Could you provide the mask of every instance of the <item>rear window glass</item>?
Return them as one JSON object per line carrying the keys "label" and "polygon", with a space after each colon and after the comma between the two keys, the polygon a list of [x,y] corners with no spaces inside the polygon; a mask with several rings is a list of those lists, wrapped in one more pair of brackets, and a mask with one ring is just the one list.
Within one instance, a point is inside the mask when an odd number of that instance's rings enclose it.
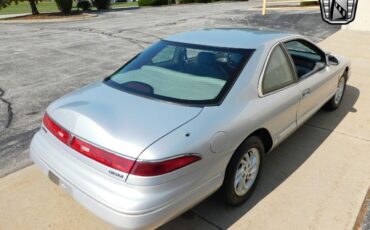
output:
{"label": "rear window glass", "polygon": [[118,71],[105,81],[107,84],[118,89],[128,92],[159,99],[176,102],[194,104],[206,104],[219,102],[238,75],[250,56],[253,50],[223,48],[194,45],[164,41],[160,42],[147,49]]}

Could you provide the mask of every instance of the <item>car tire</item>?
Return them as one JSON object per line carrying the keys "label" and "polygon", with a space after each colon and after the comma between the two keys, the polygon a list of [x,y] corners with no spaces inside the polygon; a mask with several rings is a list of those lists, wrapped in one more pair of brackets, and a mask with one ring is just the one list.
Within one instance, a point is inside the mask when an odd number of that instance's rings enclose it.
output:
{"label": "car tire", "polygon": [[334,96],[325,104],[324,109],[328,111],[333,111],[337,109],[340,105],[341,103],[345,92],[347,79],[347,72],[345,72],[338,81],[337,90]]}
{"label": "car tire", "polygon": [[[251,136],[244,141],[235,152],[230,161],[227,167],[223,184],[220,191],[222,197],[227,204],[233,206],[241,205],[243,203],[248,199],[253,192],[257,184],[259,178],[262,161],[265,152],[263,143],[259,137],[255,136]],[[251,172],[256,172],[255,174]],[[241,172],[243,174],[241,177]],[[249,160],[249,163],[246,161]],[[253,164],[253,160],[255,161]]]}

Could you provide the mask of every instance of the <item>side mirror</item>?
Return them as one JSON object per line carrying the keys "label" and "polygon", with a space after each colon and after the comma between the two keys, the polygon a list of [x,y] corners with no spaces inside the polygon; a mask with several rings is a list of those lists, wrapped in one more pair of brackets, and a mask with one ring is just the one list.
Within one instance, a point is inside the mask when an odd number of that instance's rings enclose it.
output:
{"label": "side mirror", "polygon": [[327,54],[326,59],[327,57],[327,64],[330,65],[339,65],[339,60],[334,56],[330,54]]}

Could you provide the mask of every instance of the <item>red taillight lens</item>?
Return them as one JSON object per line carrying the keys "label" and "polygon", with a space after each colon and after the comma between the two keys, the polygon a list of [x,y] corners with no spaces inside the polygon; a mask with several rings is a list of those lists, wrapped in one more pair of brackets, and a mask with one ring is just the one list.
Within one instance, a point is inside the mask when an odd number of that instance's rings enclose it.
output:
{"label": "red taillight lens", "polygon": [[201,158],[200,156],[194,155],[187,155],[189,156],[184,156],[168,160],[156,162],[154,162],[136,161],[132,171],[131,174],[137,175],[140,176],[156,176],[168,173],[186,166],[190,164],[200,160]]}
{"label": "red taillight lens", "polygon": [[68,144],[70,138],[70,134],[65,130],[59,126],[49,117],[47,113],[45,113],[43,120],[43,122],[46,128],[56,137],[63,142],[63,143]]}
{"label": "red taillight lens", "polygon": [[94,146],[79,139],[75,137],[74,136],[71,143],[71,147],[78,152],[98,162],[107,166],[126,173],[129,173],[135,161],[133,160],[127,159],[114,154],[107,151]]}
{"label": "red taillight lens", "polygon": [[188,155],[175,158],[167,160],[154,162],[140,161],[131,160],[115,154],[108,151],[95,146],[84,141],[76,137],[72,137],[70,133],[63,129],[50,118],[46,112],[43,119],[44,126],[55,136],[64,143],[72,148],[76,151],[84,155],[89,158],[107,166],[125,173],[129,173],[140,176],[156,176],[168,173],[186,166],[200,160],[202,158],[197,155]]}

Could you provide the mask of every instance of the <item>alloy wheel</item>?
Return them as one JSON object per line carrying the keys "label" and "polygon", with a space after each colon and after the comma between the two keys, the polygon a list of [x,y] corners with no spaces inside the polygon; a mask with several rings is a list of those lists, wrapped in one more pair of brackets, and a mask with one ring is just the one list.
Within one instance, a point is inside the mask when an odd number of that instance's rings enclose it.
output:
{"label": "alloy wheel", "polygon": [[256,148],[251,148],[244,154],[239,163],[237,169],[235,176],[234,185],[235,192],[238,196],[242,196],[246,194],[251,188],[256,180],[259,169],[260,161],[260,154],[258,149]]}
{"label": "alloy wheel", "polygon": [[335,101],[334,99],[335,104],[339,104],[339,102],[340,102],[342,98],[344,93],[345,83],[345,79],[346,78],[342,77],[339,82],[337,88],[337,90],[335,96]]}

